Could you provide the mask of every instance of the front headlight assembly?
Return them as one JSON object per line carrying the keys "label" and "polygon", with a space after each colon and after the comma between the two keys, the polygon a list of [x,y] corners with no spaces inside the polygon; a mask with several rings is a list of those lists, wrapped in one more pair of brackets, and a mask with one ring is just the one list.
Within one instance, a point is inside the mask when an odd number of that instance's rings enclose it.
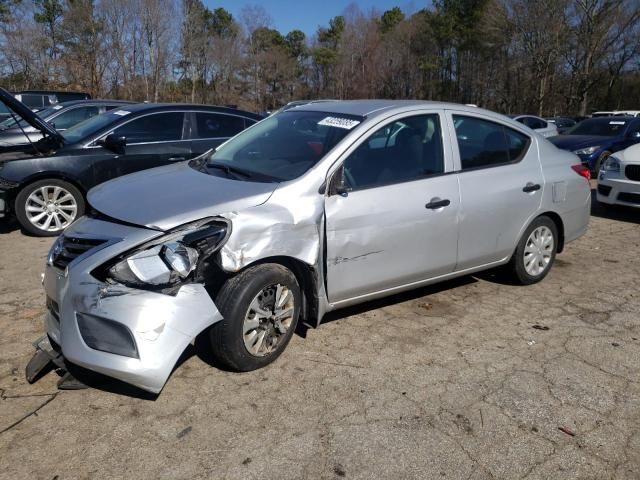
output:
{"label": "front headlight assembly", "polygon": [[231,224],[224,219],[210,219],[210,218],[182,226],[158,238],[120,256],[99,268],[94,273],[96,277],[107,282],[116,282],[129,287],[154,290],[170,288],[187,281],[194,275],[200,262],[220,249],[230,234]]}
{"label": "front headlight assembly", "polygon": [[579,155],[590,155],[592,154],[600,148],[600,146],[593,146],[574,151],[573,153]]}
{"label": "front headlight assembly", "polygon": [[619,172],[620,170],[620,163],[618,159],[613,156],[609,156],[603,163],[600,169],[609,172]]}

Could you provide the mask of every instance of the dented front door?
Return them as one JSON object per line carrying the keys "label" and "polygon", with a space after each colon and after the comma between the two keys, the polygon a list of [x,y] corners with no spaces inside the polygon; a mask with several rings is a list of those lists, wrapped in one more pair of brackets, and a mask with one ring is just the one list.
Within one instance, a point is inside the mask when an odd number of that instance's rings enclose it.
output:
{"label": "dented front door", "polygon": [[[456,262],[457,248],[459,196],[456,175],[445,175],[439,177],[351,192],[347,196],[333,195],[326,199],[327,287],[329,301],[334,303],[453,272]],[[436,208],[426,208],[432,199],[449,200],[449,205]]]}

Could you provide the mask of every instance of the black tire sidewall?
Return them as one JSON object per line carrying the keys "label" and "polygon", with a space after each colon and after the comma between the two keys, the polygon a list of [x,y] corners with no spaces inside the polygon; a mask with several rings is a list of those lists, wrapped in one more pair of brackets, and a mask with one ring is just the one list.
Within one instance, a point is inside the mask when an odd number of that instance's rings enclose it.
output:
{"label": "black tire sidewall", "polygon": [[[525,285],[534,284],[544,279],[551,269],[554,263],[558,246],[558,231],[555,223],[548,216],[542,216],[537,218],[527,227],[520,240],[511,261],[511,269],[518,283]],[[541,275],[533,276],[526,271],[523,260],[526,243],[531,233],[537,228],[544,226],[550,229],[553,235],[554,245],[550,261],[545,270]]]}
{"label": "black tire sidewall", "polygon": [[57,236],[63,231],[44,231],[34,226],[27,217],[26,212],[26,201],[30,194],[37,189],[46,186],[58,186],[63,188],[73,195],[76,201],[77,207],[77,211],[75,221],[83,215],[85,210],[85,202],[82,193],[72,184],[62,180],[56,179],[45,179],[34,182],[28,185],[21,190],[16,197],[14,205],[15,215],[20,225],[24,231],[32,235],[42,237],[53,236]]}
{"label": "black tire sidewall", "polygon": [[594,169],[595,179],[598,175],[601,167],[604,162],[611,154],[611,152],[607,151],[605,151],[599,156]]}
{"label": "black tire sidewall", "polygon": [[[249,371],[261,368],[273,362],[283,352],[290,340],[295,330],[301,310],[302,295],[295,275],[288,269],[278,264],[262,264],[245,270],[225,283],[216,297],[216,305],[223,316],[223,320],[214,324],[210,331],[213,353],[217,360],[227,367],[239,371]],[[280,342],[276,350],[262,357],[257,357],[249,353],[245,346],[243,336],[243,322],[250,304],[258,293],[264,288],[278,283],[288,286],[294,296],[294,318],[285,336]]]}

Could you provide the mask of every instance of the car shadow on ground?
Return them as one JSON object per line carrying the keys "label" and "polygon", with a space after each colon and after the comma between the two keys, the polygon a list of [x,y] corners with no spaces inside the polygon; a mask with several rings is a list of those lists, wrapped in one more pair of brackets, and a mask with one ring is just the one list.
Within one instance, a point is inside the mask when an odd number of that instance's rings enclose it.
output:
{"label": "car shadow on ground", "polygon": [[20,230],[20,225],[13,219],[0,219],[0,234],[7,234],[13,232],[17,230]]}
{"label": "car shadow on ground", "polygon": [[591,215],[595,217],[602,218],[636,224],[640,224],[640,209],[630,207],[615,205],[606,205],[597,201],[596,194],[596,190],[592,188],[592,196]]}

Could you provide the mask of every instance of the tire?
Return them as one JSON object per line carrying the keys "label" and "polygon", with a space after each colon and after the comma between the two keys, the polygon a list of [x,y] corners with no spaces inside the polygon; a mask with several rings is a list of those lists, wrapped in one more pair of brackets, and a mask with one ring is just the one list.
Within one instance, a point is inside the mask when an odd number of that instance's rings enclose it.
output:
{"label": "tire", "polygon": [[[264,367],[274,361],[285,349],[295,330],[300,313],[302,297],[296,277],[289,269],[277,264],[262,264],[250,268],[226,281],[216,296],[215,304],[224,318],[212,326],[209,332],[213,359],[219,365],[235,371],[250,371]],[[277,310],[273,306],[280,291],[283,304],[282,312],[291,309],[290,317],[282,318],[279,324],[273,313]],[[253,310],[256,305],[260,307],[260,313]],[[265,313],[273,314],[269,319]]]}
{"label": "tire", "polygon": [[[541,216],[534,220],[524,232],[507,267],[507,271],[515,282],[524,285],[528,285],[536,283],[542,280],[549,272],[554,262],[557,250],[558,242],[558,234],[556,225],[549,217]],[[535,242],[534,235],[536,231],[543,234],[543,239],[551,234],[551,242],[549,246],[544,240],[541,240],[541,247],[538,251],[538,246]]]}
{"label": "tire", "polygon": [[611,154],[612,153],[608,151],[604,151],[598,158],[595,165],[594,174],[593,178],[598,178],[598,175],[601,167],[604,162]]}
{"label": "tire", "polygon": [[14,208],[17,219],[24,231],[35,236],[57,236],[76,219],[83,215],[85,210],[85,203],[83,195],[73,184],[57,179],[46,179],[29,184],[20,191],[16,197]]}

